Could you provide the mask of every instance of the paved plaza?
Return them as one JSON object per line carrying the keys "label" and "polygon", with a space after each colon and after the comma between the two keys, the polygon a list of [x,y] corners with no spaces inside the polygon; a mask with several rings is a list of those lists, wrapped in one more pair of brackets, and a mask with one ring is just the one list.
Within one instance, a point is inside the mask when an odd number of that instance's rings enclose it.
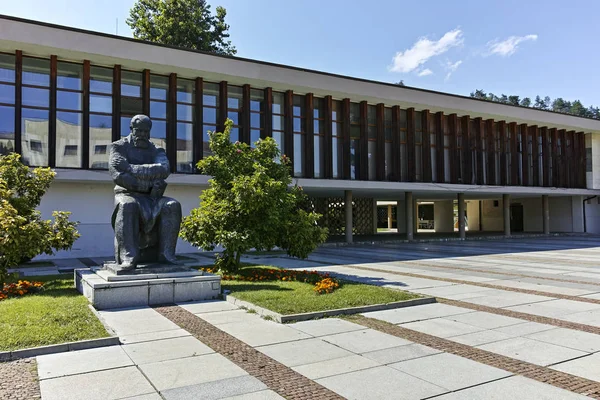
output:
{"label": "paved plaza", "polygon": [[190,303],[165,307],[102,311],[101,318],[120,338],[123,345],[36,357],[42,400],[95,399],[275,399],[279,398],[420,399],[557,399],[600,398],[600,238],[591,236],[566,237],[526,238],[489,241],[439,242],[321,248],[304,261],[281,257],[248,257],[248,261],[295,268],[328,271],[346,278],[436,297],[439,303],[367,313],[350,319],[330,318],[283,325],[263,319],[223,301]]}

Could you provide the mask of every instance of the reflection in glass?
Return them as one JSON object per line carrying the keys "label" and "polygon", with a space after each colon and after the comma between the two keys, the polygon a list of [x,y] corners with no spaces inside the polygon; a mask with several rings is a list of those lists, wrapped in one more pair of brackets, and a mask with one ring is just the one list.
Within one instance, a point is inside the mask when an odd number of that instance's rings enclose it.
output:
{"label": "reflection in glass", "polygon": [[0,54],[0,82],[6,82],[15,83],[15,56],[6,54]]}
{"label": "reflection in glass", "polygon": [[368,144],[368,179],[371,180],[376,180],[376,142],[374,141],[369,141]]}
{"label": "reflection in glass", "polygon": [[[107,149],[112,141],[112,116],[96,115],[90,114],[89,146],[90,150],[89,163],[89,167],[93,169],[108,169],[108,153]],[[126,131],[121,132],[128,135],[129,128],[128,126]]]}
{"label": "reflection in glass", "polygon": [[304,135],[300,134],[294,134],[294,147],[293,162],[293,166],[294,176],[298,177],[302,177],[304,174],[304,158],[305,154],[304,147]]}
{"label": "reflection in glass", "polygon": [[177,126],[177,172],[192,173],[193,171],[193,125],[189,123],[178,123]]}
{"label": "reflection in glass", "polygon": [[203,82],[203,106],[212,106],[217,107],[219,99],[219,86],[218,84]]}
{"label": "reflection in glass", "polygon": [[323,136],[314,136],[314,178],[321,178],[324,176],[323,173],[324,160],[323,143],[324,139]]}
{"label": "reflection in glass", "polygon": [[15,100],[15,86],[11,85],[8,85],[0,84],[0,103],[10,104],[14,104]]}
{"label": "reflection in glass", "polygon": [[230,142],[234,143],[240,140],[239,133],[239,128],[235,127],[232,127],[230,133]]}
{"label": "reflection in glass", "polygon": [[22,83],[26,85],[33,85],[49,87],[50,83],[50,78],[49,74],[50,70],[50,60],[25,57],[24,56],[23,61],[22,70],[23,68],[22,77]]}
{"label": "reflection in glass", "polygon": [[166,150],[166,121],[154,120],[152,122],[152,126],[150,135],[150,139],[154,144],[158,148],[162,148]]}
{"label": "reflection in glass", "polygon": [[167,100],[169,84],[168,78],[163,76],[151,75],[150,80],[150,99],[161,100]]}
{"label": "reflection in glass", "polygon": [[250,126],[253,128],[260,128],[264,127],[263,119],[264,121],[264,119],[262,114],[255,113],[251,113],[250,116]]}
{"label": "reflection in glass", "polygon": [[121,96],[137,97],[141,97],[142,78],[142,74],[137,72],[126,71],[122,71],[121,76]]}
{"label": "reflection in glass", "polygon": [[227,89],[228,96],[227,98],[228,108],[238,109],[242,108],[242,100],[243,96],[242,89],[241,87],[233,86],[228,86],[228,91]]}
{"label": "reflection in glass", "polygon": [[166,119],[167,117],[167,105],[165,102],[155,101],[151,101],[150,104],[150,117],[153,118],[157,118]]}
{"label": "reflection in glass", "polygon": [[131,117],[125,116],[121,116],[120,121],[120,129],[121,137],[125,137],[129,135],[130,133],[130,129]]}
{"label": "reflection in glass", "polygon": [[250,98],[250,109],[251,111],[255,111],[257,112],[262,111],[262,107],[264,102],[264,95],[265,97],[264,91],[256,89],[251,89]]}
{"label": "reflection in glass", "polygon": [[90,111],[93,112],[108,113],[112,113],[112,96],[94,95],[93,93],[90,97]]}
{"label": "reflection in glass", "polygon": [[350,179],[357,179],[358,175],[359,167],[359,140],[351,140],[350,155]]}
{"label": "reflection in glass", "polygon": [[69,92],[58,90],[57,93],[57,109],[79,110],[78,111],[82,109],[82,93]]}
{"label": "reflection in glass", "polygon": [[284,130],[283,117],[278,115],[273,115],[272,122],[272,129],[275,130],[280,130],[280,131]]}
{"label": "reflection in glass", "polygon": [[192,122],[193,120],[193,106],[180,104],[177,104],[177,120],[183,121],[187,121]]}
{"label": "reflection in glass", "polygon": [[234,125],[238,125],[239,123],[239,112],[233,111],[228,111],[227,116],[228,118],[232,120]]}
{"label": "reflection in glass", "polygon": [[93,92],[110,94],[112,93],[113,73],[113,69],[91,66],[90,88],[90,92]]}
{"label": "reflection in glass", "polygon": [[46,110],[42,110],[23,108],[21,120],[22,138],[22,160],[25,165],[40,166],[48,166],[48,126],[49,112]]}
{"label": "reflection in glass", "polygon": [[194,104],[194,100],[195,92],[195,81],[178,78],[177,83],[177,102]]}
{"label": "reflection in glass", "polygon": [[213,132],[217,129],[215,125],[204,125],[203,128],[203,157],[207,156],[212,155],[212,151],[210,150],[209,141],[209,136],[207,132],[209,131]]}
{"label": "reflection in glass", "polygon": [[14,130],[15,132],[14,119],[15,118],[14,111],[14,107],[6,106],[0,106],[0,155],[6,154],[15,150],[15,137]]}
{"label": "reflection in glass", "polygon": [[142,113],[143,107],[142,99],[140,98],[125,97],[121,99],[121,113],[125,115],[133,116]]}
{"label": "reflection in glass", "polygon": [[215,124],[216,126],[217,120],[217,111],[215,108],[205,107],[203,109],[203,119],[204,123],[211,124]]}
{"label": "reflection in glass", "polygon": [[48,89],[44,89],[27,87],[22,87],[22,102],[24,106],[49,107],[49,95],[50,93]]}
{"label": "reflection in glass", "polygon": [[391,180],[392,179],[392,175],[393,173],[391,169],[392,151],[392,144],[388,142],[386,143],[385,144],[385,176],[387,180]]}
{"label": "reflection in glass", "polygon": [[56,167],[81,168],[81,152],[77,150],[80,148],[82,139],[82,125],[81,123],[82,117],[80,113],[57,112],[56,121]]}
{"label": "reflection in glass", "polygon": [[272,113],[275,114],[283,114],[284,98],[284,97],[283,93],[273,92],[272,95],[273,99],[272,106]]}
{"label": "reflection in glass", "polygon": [[83,66],[79,64],[75,64],[63,62],[57,62],[57,88],[61,89],[82,90]]}
{"label": "reflection in glass", "polygon": [[260,135],[261,131],[257,129],[252,129],[251,132],[250,143],[252,147],[255,147],[255,143],[259,140],[260,140]]}

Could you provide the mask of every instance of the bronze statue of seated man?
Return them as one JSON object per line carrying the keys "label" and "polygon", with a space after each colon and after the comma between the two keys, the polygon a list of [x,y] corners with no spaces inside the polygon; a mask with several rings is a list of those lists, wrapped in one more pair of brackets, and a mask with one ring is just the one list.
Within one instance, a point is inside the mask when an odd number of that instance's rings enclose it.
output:
{"label": "bronze statue of seated man", "polygon": [[111,221],[115,232],[115,258],[118,270],[130,270],[142,263],[178,264],[175,255],[175,251],[182,215],[180,203],[174,199],[162,196],[168,184],[165,181],[170,172],[169,162],[164,149],[158,148],[149,140],[152,123],[149,117],[142,115],[136,115],[131,119],[129,135],[111,144],[109,158],[109,172],[115,184],[115,205]]}

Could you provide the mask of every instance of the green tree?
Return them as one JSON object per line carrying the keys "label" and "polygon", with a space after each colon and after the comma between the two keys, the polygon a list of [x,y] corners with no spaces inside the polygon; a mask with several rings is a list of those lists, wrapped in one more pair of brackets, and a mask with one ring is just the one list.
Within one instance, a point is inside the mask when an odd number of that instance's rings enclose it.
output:
{"label": "green tree", "polygon": [[528,97],[526,97],[521,100],[520,105],[524,107],[530,107],[531,105],[531,99]]}
{"label": "green tree", "polygon": [[31,169],[20,162],[20,155],[12,153],[7,155],[0,155],[0,287],[5,281],[8,268],[16,266],[24,259],[29,259],[43,253],[51,255],[56,250],[69,250],[79,235],[76,229],[77,223],[69,221],[69,212],[54,211],[54,221],[41,219],[41,213],[35,209],[40,204],[42,196],[46,192],[54,178],[55,173],[48,168],[39,168]]}
{"label": "green tree", "polygon": [[275,141],[271,138],[259,140],[254,148],[239,142],[231,143],[229,139],[232,121],[227,119],[225,132],[209,132],[209,144],[213,154],[200,161],[197,166],[204,174],[211,175],[210,187],[202,192],[199,207],[192,210],[190,215],[183,219],[179,236],[194,246],[210,251],[219,245],[225,249],[217,258],[216,266],[223,271],[234,272],[239,268],[241,255],[251,249],[268,250],[278,247],[284,249],[292,257],[306,258],[327,236],[327,230],[316,225],[320,215],[313,211],[301,187],[293,186],[290,174],[289,160],[284,154],[281,158]]}
{"label": "green tree", "polygon": [[130,12],[130,16],[126,22],[132,29],[135,38],[164,44],[188,48],[221,54],[234,55],[237,51],[228,39],[230,35],[228,34],[229,25],[225,23],[226,9],[220,6],[216,7],[216,15],[212,14],[206,0],[137,0]]}

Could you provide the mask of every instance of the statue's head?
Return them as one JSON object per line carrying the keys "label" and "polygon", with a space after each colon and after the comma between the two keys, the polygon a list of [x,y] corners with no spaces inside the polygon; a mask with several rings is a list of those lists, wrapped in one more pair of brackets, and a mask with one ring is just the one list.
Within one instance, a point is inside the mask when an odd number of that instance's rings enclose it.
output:
{"label": "statue's head", "polygon": [[147,148],[149,145],[150,132],[152,125],[151,119],[147,116],[142,114],[134,116],[131,120],[130,125],[130,131],[134,146],[142,148]]}

